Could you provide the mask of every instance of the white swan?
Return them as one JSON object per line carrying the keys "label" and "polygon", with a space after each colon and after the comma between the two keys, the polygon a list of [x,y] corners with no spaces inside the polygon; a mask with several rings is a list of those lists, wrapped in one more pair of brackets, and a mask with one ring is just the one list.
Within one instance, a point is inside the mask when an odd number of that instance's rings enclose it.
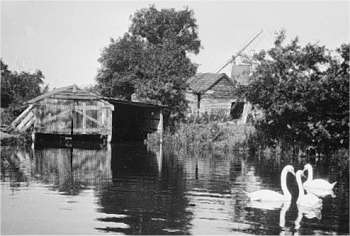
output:
{"label": "white swan", "polygon": [[303,172],[302,170],[298,170],[296,173],[296,178],[298,186],[299,192],[298,198],[297,201],[297,205],[301,205],[307,207],[313,208],[317,208],[322,207],[322,200],[315,195],[311,193],[307,193],[307,194],[304,193],[304,189],[302,183],[301,176]]}
{"label": "white swan", "polygon": [[293,173],[291,174],[295,175],[294,171],[294,167],[290,165],[286,165],[283,169],[280,176],[281,184],[281,186],[283,194],[270,190],[259,190],[254,192],[248,193],[247,194],[248,197],[253,201],[264,201],[268,202],[269,201],[273,201],[284,202],[291,201],[291,195],[289,191],[288,190],[286,182],[287,174],[289,173]]}
{"label": "white swan", "polygon": [[[313,192],[318,195],[322,195],[322,192],[325,191],[331,191],[337,182],[331,183],[328,182],[328,181],[321,179],[313,179],[313,169],[311,165],[312,164],[305,164],[304,167],[303,172],[308,171],[308,177],[306,181],[304,182],[303,187],[308,191]],[[320,194],[317,194],[317,192],[320,192]]]}
{"label": "white swan", "polygon": [[287,201],[286,202],[282,201],[262,201],[252,200],[247,203],[247,207],[261,209],[266,210],[270,210],[281,209],[279,208],[283,207],[284,203],[291,203]]}

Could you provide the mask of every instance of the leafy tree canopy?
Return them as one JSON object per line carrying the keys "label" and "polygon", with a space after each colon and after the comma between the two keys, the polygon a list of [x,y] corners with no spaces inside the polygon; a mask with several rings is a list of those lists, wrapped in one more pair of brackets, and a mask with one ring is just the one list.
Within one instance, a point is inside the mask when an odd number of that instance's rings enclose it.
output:
{"label": "leafy tree canopy", "polygon": [[254,56],[258,64],[253,76],[252,81],[246,90],[246,99],[264,111],[264,117],[257,126],[272,138],[270,140],[286,140],[329,149],[341,147],[348,147],[349,137],[349,53],[350,44],[342,45],[334,52],[316,44],[300,45],[297,38],[286,44],[286,32],[280,32],[277,36],[273,48],[266,51],[262,51]]}
{"label": "leafy tree canopy", "polygon": [[132,18],[132,23],[129,31],[134,35],[138,35],[146,39],[150,43],[154,45],[160,45],[168,43],[173,43],[180,47],[183,50],[188,52],[199,53],[200,41],[198,38],[197,25],[193,15],[193,11],[188,9],[177,11],[173,9],[165,9],[157,10],[153,5],[149,8],[143,9],[135,13]]}
{"label": "leafy tree canopy", "polygon": [[196,20],[193,15],[193,11],[186,9],[178,11],[174,9],[165,9],[159,10],[152,6],[151,7],[139,10],[131,18],[131,25],[128,32],[122,37],[116,40],[112,39],[110,43],[103,51],[99,60],[101,67],[98,72],[97,79],[99,90],[103,95],[129,99],[134,92],[139,99],[153,101],[160,103],[169,107],[170,112],[167,117],[170,123],[183,118],[187,105],[184,95],[184,91],[186,87],[185,80],[194,75],[196,71],[196,67],[187,56],[187,53],[198,53],[200,48],[200,42],[198,37]]}
{"label": "leafy tree canopy", "polygon": [[44,82],[43,83],[44,77],[43,73],[39,70],[33,73],[25,72],[18,72],[10,71],[5,63],[0,59],[1,71],[1,107],[9,107],[11,111],[12,115],[17,115],[21,110],[24,102],[41,94],[47,90],[47,86],[43,88]]}

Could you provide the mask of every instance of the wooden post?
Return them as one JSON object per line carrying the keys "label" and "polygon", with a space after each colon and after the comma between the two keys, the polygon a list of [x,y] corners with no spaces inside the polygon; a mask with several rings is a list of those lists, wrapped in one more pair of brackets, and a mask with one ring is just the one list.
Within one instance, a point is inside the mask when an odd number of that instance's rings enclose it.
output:
{"label": "wooden post", "polygon": [[70,135],[72,139],[73,137],[74,130],[73,132],[74,126],[74,100],[73,100],[71,108],[71,112],[70,117],[71,115],[70,119],[71,117],[71,126]]}
{"label": "wooden post", "polygon": [[107,140],[109,144],[112,141],[113,137],[113,112],[114,108],[113,106],[111,110],[106,110],[106,118],[107,122],[106,123],[106,127],[108,128],[109,132],[108,138]]}
{"label": "wooden post", "polygon": [[197,120],[199,118],[200,110],[201,95],[199,94],[197,94]]}
{"label": "wooden post", "polygon": [[160,136],[160,144],[164,143],[163,142],[163,115],[162,110],[160,110],[159,119],[158,127],[157,130]]}
{"label": "wooden post", "polygon": [[86,104],[87,103],[83,102],[83,121],[82,126],[83,130],[83,134],[86,134]]}
{"label": "wooden post", "polygon": [[103,108],[101,110],[101,122],[102,126],[106,126],[107,128],[107,124],[108,122],[106,120],[106,115],[107,109]]}
{"label": "wooden post", "polygon": [[32,139],[32,143],[31,147],[34,151],[35,147],[35,138],[36,134],[35,136],[35,130],[34,130],[31,135]]}

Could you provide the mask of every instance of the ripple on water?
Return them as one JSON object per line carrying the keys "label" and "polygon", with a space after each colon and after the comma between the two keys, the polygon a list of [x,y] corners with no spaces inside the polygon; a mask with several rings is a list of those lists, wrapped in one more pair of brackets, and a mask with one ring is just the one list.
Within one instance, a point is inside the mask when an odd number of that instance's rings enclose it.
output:
{"label": "ripple on water", "polygon": [[[234,157],[223,158],[213,155],[198,159],[163,155],[161,163],[158,154],[136,146],[130,145],[104,150],[80,150],[71,152],[64,149],[52,149],[36,150],[21,161],[17,159],[2,167],[1,183],[2,211],[2,233],[29,234],[47,233],[64,234],[103,234],[107,233],[124,234],[279,234],[349,234],[348,195],[348,179],[338,179],[336,171],[331,177],[326,168],[314,170],[316,175],[338,181],[335,198],[326,197],[323,201],[322,217],[313,217],[305,213],[298,219],[299,211],[295,203],[297,192],[293,186],[293,178],[289,179],[288,185],[293,193],[293,201],[290,207],[284,211],[282,206],[270,206],[264,203],[251,203],[244,192],[249,192],[261,189],[269,189],[281,192],[279,180],[281,168],[277,165],[271,166],[271,159],[264,164],[262,160]],[[300,220],[300,229],[295,229],[296,219]],[[9,160],[14,157],[4,157]],[[74,169],[70,166],[72,161]]]}

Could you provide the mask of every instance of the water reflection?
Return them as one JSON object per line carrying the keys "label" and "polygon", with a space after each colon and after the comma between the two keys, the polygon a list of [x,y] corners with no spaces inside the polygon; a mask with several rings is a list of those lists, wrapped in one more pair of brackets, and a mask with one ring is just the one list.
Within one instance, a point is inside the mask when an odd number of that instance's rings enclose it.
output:
{"label": "water reflection", "polygon": [[[106,149],[90,150],[84,149],[62,148],[57,149],[52,148],[48,149],[43,149],[35,150],[32,161],[29,157],[26,161],[32,162],[32,170],[26,172],[26,178],[30,178],[32,176],[36,179],[40,179],[41,182],[47,184],[52,184],[52,189],[66,194],[77,195],[85,188],[92,185],[96,185],[100,182],[110,179],[111,174],[110,167],[111,155],[110,150]],[[19,151],[16,155],[23,152],[24,151]]]}
{"label": "water reflection", "polygon": [[118,228],[101,228],[98,230],[121,232],[132,234],[166,234],[171,233],[184,234],[188,233],[189,220],[191,219],[191,213],[186,211],[187,200],[184,195],[185,184],[183,180],[183,172],[181,166],[177,165],[176,161],[166,160],[162,160],[161,155],[157,156],[154,152],[148,151],[144,145],[134,145],[123,144],[119,145],[115,145],[112,149],[113,158],[111,163],[112,183],[104,184],[98,194],[100,199],[99,203],[101,206],[100,211],[109,214],[125,214],[126,218],[114,218],[109,217],[98,219],[102,221],[125,223],[131,227],[122,231]]}
{"label": "water reflection", "polygon": [[285,227],[285,223],[286,221],[285,216],[286,218],[286,213],[289,209],[291,204],[290,202],[286,202],[284,203],[283,204],[283,205],[280,211],[279,225],[283,230]]}
{"label": "water reflection", "polygon": [[[332,168],[315,168],[315,176],[320,177],[328,176],[338,182],[335,191],[336,197],[326,196],[323,201],[323,208],[316,212],[305,209],[295,204],[298,193],[296,182],[293,176],[288,177],[287,184],[293,195],[292,203],[275,206],[249,201],[244,191],[250,192],[265,188],[280,192],[280,171],[286,163],[282,160],[250,156],[245,151],[227,155],[215,154],[180,156],[165,152],[162,147],[150,148],[140,144],[119,144],[102,149],[80,149],[50,148],[33,150],[13,149],[3,149],[1,155],[2,214],[6,214],[6,218],[2,217],[2,233],[84,233],[104,234],[108,232],[130,234],[223,234],[230,233],[245,234],[273,234],[277,235],[302,234],[348,233],[348,178],[341,179]],[[301,169],[305,161],[292,163],[296,169]],[[19,222],[16,228],[13,222]]]}
{"label": "water reflection", "polygon": [[298,215],[296,220],[295,221],[295,229],[298,230],[300,229],[301,223],[302,220],[305,215],[305,218],[310,219],[317,218],[319,221],[322,217],[321,210],[321,208],[312,208],[306,207],[299,205],[297,207],[298,211]]}
{"label": "water reflection", "polygon": [[36,150],[26,149],[17,149],[3,148],[1,154],[1,182],[2,220],[1,234],[56,234],[79,233],[96,233],[87,226],[102,226],[93,219],[97,216],[94,203],[94,188],[99,186],[99,183],[109,179],[111,174],[110,167],[111,153],[106,149],[93,150],[75,149],[40,149]]}

